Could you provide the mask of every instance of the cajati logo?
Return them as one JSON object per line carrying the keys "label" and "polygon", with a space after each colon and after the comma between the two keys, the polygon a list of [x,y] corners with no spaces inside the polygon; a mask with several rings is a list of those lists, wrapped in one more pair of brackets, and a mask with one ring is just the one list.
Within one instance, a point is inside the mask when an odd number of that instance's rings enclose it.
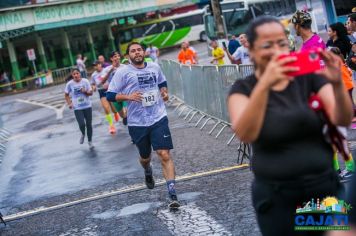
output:
{"label": "cajati logo", "polygon": [[296,210],[295,221],[295,230],[297,231],[334,230],[350,230],[350,226],[348,224],[348,217],[347,213],[352,209],[351,205],[346,203],[344,200],[340,200],[335,197],[327,197],[322,200],[313,198],[309,201],[302,204],[302,206],[298,206]]}

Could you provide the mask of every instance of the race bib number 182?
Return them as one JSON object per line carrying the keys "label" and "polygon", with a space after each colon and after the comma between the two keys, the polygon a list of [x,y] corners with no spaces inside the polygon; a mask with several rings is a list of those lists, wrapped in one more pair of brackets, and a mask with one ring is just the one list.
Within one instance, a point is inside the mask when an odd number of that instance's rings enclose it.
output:
{"label": "race bib number 182", "polygon": [[144,93],[143,93],[142,97],[143,95],[142,103],[143,107],[146,107],[151,106],[157,103],[158,99],[157,93],[158,95],[158,90],[150,90],[152,91],[148,91]]}

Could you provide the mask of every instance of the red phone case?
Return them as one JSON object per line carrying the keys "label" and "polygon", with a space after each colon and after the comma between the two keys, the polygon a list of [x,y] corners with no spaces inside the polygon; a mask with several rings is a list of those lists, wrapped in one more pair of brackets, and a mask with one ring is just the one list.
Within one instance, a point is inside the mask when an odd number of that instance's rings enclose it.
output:
{"label": "red phone case", "polygon": [[286,57],[293,56],[297,57],[297,60],[291,63],[285,64],[288,66],[294,66],[299,67],[299,71],[293,72],[288,73],[289,76],[297,76],[312,73],[317,71],[321,69],[321,59],[317,51],[311,50],[312,51],[293,52],[288,55],[281,55],[279,58],[281,59]]}

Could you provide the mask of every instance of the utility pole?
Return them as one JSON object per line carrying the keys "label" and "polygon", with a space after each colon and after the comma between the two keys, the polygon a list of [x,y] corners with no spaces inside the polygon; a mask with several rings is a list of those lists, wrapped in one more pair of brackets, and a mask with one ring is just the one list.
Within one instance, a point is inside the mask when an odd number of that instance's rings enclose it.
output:
{"label": "utility pole", "polygon": [[217,31],[217,35],[218,39],[224,39],[225,37],[224,27],[223,23],[222,14],[220,6],[220,4],[219,0],[211,0],[211,5],[212,9],[211,10],[214,17],[215,22]]}

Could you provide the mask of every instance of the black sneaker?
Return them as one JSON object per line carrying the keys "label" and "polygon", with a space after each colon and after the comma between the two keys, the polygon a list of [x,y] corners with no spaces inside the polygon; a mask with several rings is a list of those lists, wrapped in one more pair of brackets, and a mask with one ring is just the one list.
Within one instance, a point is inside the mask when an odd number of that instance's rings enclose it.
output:
{"label": "black sneaker", "polygon": [[178,209],[180,206],[180,204],[178,200],[176,195],[170,195],[170,198],[168,206],[170,209]]}
{"label": "black sneaker", "polygon": [[145,175],[145,183],[148,189],[153,189],[155,186],[155,182],[152,175]]}
{"label": "black sneaker", "polygon": [[123,118],[123,123],[126,127],[127,123],[127,117]]}

